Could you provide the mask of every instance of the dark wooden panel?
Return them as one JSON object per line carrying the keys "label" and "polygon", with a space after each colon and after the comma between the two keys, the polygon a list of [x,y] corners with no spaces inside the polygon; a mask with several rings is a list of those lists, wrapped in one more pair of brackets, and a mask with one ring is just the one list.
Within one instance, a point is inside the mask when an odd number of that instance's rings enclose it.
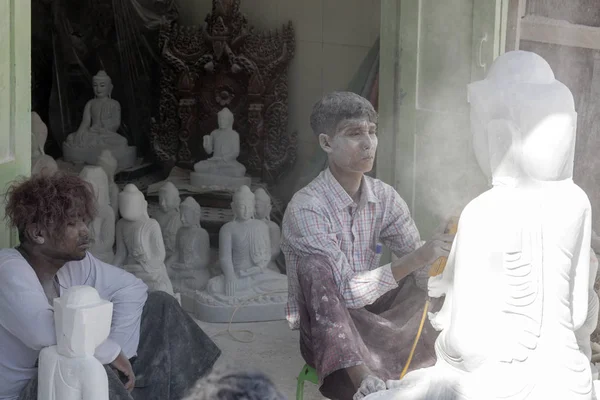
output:
{"label": "dark wooden panel", "polygon": [[526,14],[532,14],[559,20],[565,20],[577,24],[600,27],[600,0],[527,0]]}

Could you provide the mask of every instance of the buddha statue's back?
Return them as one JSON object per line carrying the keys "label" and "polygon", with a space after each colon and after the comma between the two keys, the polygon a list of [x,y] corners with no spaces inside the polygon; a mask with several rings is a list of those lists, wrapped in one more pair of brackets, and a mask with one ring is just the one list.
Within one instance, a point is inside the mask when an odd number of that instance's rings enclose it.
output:
{"label": "buddha statue's back", "polygon": [[441,331],[435,346],[438,360],[436,366],[411,372],[402,380],[388,383],[392,390],[368,396],[368,400],[409,398],[417,400],[432,399],[474,400],[479,399],[520,399],[539,400],[551,398],[590,400],[594,397],[589,343],[577,337],[585,326],[594,326],[598,310],[590,307],[590,270],[591,207],[587,196],[572,180],[574,156],[576,116],[573,98],[568,88],[556,80],[550,66],[536,54],[516,50],[496,58],[485,80],[471,84],[468,89],[475,152],[478,163],[493,185],[491,189],[470,202],[462,213],[457,233],[446,268],[440,276],[430,278],[429,290],[432,297],[446,296],[440,313],[432,315],[432,324]]}

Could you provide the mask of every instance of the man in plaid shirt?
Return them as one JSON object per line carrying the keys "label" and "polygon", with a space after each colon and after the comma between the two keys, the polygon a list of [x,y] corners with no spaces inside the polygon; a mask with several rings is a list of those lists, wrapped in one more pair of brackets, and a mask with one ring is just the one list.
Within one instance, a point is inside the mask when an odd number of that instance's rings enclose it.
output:
{"label": "man in plaid shirt", "polygon": [[[348,92],[335,92],[327,95],[315,104],[311,116],[311,127],[319,139],[320,146],[328,155],[329,167],[294,196],[287,208],[282,225],[282,250],[285,255],[289,285],[287,318],[291,328],[300,330],[300,346],[304,360],[317,370],[323,395],[336,399],[360,399],[371,393],[386,389],[385,380],[398,378],[417,331],[427,294],[426,279],[427,267],[440,257],[448,255],[454,236],[439,234],[423,245],[406,203],[390,185],[364,175],[372,169],[378,141],[376,133],[377,115],[371,104],[359,95]],[[427,321],[410,369],[433,365],[435,358],[433,346],[437,333]],[[381,244],[388,246],[399,258],[390,265],[379,267]]]}

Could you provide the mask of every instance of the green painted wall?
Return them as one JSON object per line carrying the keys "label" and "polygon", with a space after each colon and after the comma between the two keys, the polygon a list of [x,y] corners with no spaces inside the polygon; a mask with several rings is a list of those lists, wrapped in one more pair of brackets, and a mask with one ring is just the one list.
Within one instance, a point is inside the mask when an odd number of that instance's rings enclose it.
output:
{"label": "green painted wall", "polygon": [[4,220],[4,194],[10,182],[19,176],[24,176],[30,174],[31,158],[31,136],[30,65],[30,23],[31,17],[30,0],[1,0],[0,5],[0,205],[0,248],[16,245],[16,234],[9,230]]}

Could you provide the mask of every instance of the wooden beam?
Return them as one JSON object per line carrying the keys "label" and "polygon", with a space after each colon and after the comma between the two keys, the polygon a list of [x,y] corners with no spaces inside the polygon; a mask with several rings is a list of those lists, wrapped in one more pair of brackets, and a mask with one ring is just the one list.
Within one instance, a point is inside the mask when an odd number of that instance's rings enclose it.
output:
{"label": "wooden beam", "polygon": [[528,15],[521,19],[521,26],[520,39],[537,42],[590,49],[600,50],[600,28],[574,24],[564,21],[555,20],[543,17]]}

